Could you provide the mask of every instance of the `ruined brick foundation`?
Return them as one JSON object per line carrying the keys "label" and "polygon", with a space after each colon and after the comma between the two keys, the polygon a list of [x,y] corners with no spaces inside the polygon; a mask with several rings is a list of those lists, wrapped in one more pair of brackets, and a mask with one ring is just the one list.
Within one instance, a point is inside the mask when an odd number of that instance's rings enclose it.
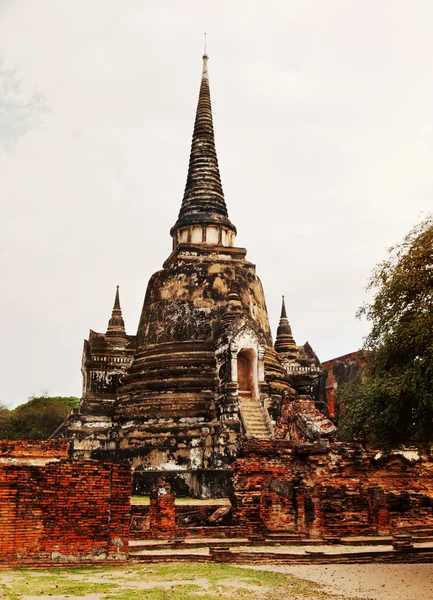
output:
{"label": "ruined brick foundation", "polygon": [[71,461],[67,459],[68,445],[64,440],[54,440],[47,442],[0,442],[2,452],[0,459],[0,564],[42,564],[77,562],[89,563],[127,559],[128,553],[131,476],[129,467],[94,461]]}
{"label": "ruined brick foundation", "polygon": [[329,536],[387,535],[397,531],[410,531],[423,528],[433,528],[433,462],[429,456],[419,456],[416,452],[383,456],[365,451],[361,446],[334,442],[297,444],[289,441],[259,441],[251,440],[244,445],[242,454],[234,464],[233,472],[234,482],[234,523],[248,528],[250,534],[263,535],[269,532],[284,532],[301,537],[322,538]]}

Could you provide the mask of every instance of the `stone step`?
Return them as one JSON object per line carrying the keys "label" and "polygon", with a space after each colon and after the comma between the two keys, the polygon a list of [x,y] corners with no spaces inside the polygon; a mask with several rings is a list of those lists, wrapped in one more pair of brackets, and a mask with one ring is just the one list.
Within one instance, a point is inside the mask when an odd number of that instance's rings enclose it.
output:
{"label": "stone step", "polygon": [[264,415],[262,411],[248,411],[243,410],[242,405],[241,408],[242,412],[248,416],[258,418],[264,419]]}
{"label": "stone step", "polygon": [[246,430],[246,434],[247,433],[254,437],[265,437],[269,439],[269,433],[264,431],[254,431],[250,429],[247,426]]}
{"label": "stone step", "polygon": [[258,439],[270,439],[271,437],[263,410],[262,406],[258,400],[252,398],[251,394],[242,393],[240,394],[239,403],[241,413],[246,431],[246,433]]}
{"label": "stone step", "polygon": [[264,418],[263,415],[249,415],[245,413],[243,413],[243,416],[249,420],[252,421],[263,422]]}
{"label": "stone step", "polygon": [[260,413],[256,413],[252,414],[242,411],[243,415],[250,420],[258,420],[256,421],[264,422],[264,415]]}
{"label": "stone step", "polygon": [[262,428],[258,429],[259,428],[254,428],[248,427],[248,423],[247,426],[247,432],[253,434],[264,434],[268,435],[268,433],[267,429]]}

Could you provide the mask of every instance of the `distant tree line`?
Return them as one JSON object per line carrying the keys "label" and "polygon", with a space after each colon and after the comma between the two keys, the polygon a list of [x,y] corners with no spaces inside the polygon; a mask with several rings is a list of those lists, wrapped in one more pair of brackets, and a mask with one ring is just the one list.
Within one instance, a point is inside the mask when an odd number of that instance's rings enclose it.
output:
{"label": "distant tree line", "polygon": [[13,409],[8,409],[5,405],[0,405],[0,439],[7,440],[45,440],[49,438],[61,424],[72,409],[79,406],[79,399],[75,397],[65,397],[33,396],[25,403]]}

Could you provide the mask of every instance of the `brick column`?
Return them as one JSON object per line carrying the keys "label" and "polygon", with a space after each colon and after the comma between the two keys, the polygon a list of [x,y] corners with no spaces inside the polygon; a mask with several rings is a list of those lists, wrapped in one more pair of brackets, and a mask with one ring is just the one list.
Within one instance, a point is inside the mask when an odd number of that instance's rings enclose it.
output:
{"label": "brick column", "polygon": [[305,513],[305,487],[299,487],[294,490],[297,506],[297,530],[300,535],[304,536],[306,532]]}
{"label": "brick column", "polygon": [[378,535],[389,535],[391,530],[390,523],[390,517],[384,492],[381,488],[369,488],[368,492],[369,494],[369,518],[371,525],[375,527]]}
{"label": "brick column", "polygon": [[320,493],[316,487],[311,498],[314,506],[313,520],[310,526],[310,537],[314,539],[323,537],[324,533],[324,517],[322,509],[322,505]]}
{"label": "brick column", "polygon": [[157,537],[161,534],[170,537],[175,535],[177,529],[175,515],[175,491],[171,490],[171,485],[162,479],[159,479],[151,492],[150,496],[149,519],[151,537]]}

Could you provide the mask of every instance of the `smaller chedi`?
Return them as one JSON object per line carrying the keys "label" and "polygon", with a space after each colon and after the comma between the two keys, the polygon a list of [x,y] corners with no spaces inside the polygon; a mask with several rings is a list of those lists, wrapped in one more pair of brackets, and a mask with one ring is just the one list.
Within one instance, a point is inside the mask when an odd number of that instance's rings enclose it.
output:
{"label": "smaller chedi", "polygon": [[[126,334],[117,291],[112,315],[105,335],[91,331],[83,353],[83,395],[80,406],[65,422],[56,435],[71,439],[75,456],[107,459],[117,462],[128,462],[133,466],[135,491],[146,493],[161,473],[168,477],[178,494],[205,496],[226,496],[231,491],[231,467],[245,439],[271,440],[276,436],[304,440],[330,437],[336,428],[318,411],[322,366],[309,345],[298,347],[295,343],[283,304],[275,345],[272,339],[263,288],[253,264],[246,260],[246,250],[235,245],[237,230],[229,218],[221,181],[215,145],[207,63],[205,54],[185,190],[178,218],[171,230],[174,248],[161,269],[149,279],[136,337]],[[290,403],[296,403],[297,410],[288,409]]]}

